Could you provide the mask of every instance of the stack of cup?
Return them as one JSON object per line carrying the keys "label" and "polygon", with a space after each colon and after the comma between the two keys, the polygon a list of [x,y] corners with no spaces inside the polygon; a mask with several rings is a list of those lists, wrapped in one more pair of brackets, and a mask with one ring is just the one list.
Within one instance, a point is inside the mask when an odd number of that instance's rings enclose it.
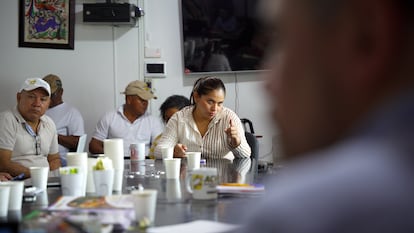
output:
{"label": "stack of cup", "polygon": [[96,164],[93,168],[93,176],[95,188],[95,192],[97,196],[108,196],[112,195],[113,186],[114,180],[114,171],[111,159],[107,157],[99,157],[97,160]]}
{"label": "stack of cup", "polygon": [[105,139],[104,142],[104,155],[111,159],[113,164],[114,172],[113,191],[119,192],[122,191],[123,172],[124,170],[124,150],[123,139]]}
{"label": "stack of cup", "polygon": [[24,185],[24,181],[7,181],[3,182],[0,182],[0,217],[4,217],[7,216],[7,212],[10,211],[14,211],[16,212],[21,211],[22,205],[23,193]]}
{"label": "stack of cup", "polygon": [[74,152],[68,152],[67,155],[67,166],[73,166],[78,167],[81,169],[82,177],[80,181],[78,182],[81,182],[82,190],[82,195],[84,196],[86,192],[87,179],[88,165],[88,154],[85,152],[78,153]]}
{"label": "stack of cup", "polygon": [[8,206],[10,194],[10,187],[5,185],[0,185],[0,217],[7,217],[8,211]]}
{"label": "stack of cup", "polygon": [[61,181],[61,185],[62,195],[65,196],[85,196],[85,189],[84,185],[85,183],[83,171],[83,168],[79,166],[66,166],[68,167],[63,167],[59,168]]}

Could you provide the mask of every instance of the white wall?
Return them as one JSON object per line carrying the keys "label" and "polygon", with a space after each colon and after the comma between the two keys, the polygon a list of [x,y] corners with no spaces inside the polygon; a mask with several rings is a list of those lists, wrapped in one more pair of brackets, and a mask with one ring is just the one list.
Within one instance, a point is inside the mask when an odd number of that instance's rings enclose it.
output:
{"label": "white wall", "polygon": [[[64,91],[64,100],[78,108],[84,116],[86,131],[90,137],[98,120],[103,113],[112,110],[124,102],[124,97],[119,94],[131,80],[144,79],[142,66],[144,61],[161,61],[166,62],[167,78],[153,79],[153,86],[156,90],[157,100],[152,101],[150,108],[152,114],[159,115],[158,109],[165,98],[173,94],[189,96],[194,80],[199,76],[189,77],[183,75],[180,36],[180,0],[143,0],[129,1],[144,8],[146,15],[139,21],[139,27],[114,27],[106,25],[87,25],[82,23],[82,4],[96,1],[76,0],[75,50],[62,50],[18,47],[18,0],[1,0],[0,8],[0,111],[13,107],[15,103],[16,93],[23,80],[28,77],[42,77],[49,73],[55,73],[63,79]],[[267,117],[266,101],[259,72],[258,73],[238,74],[217,75],[226,83],[227,93],[225,105],[238,113],[241,118],[248,118],[252,120],[257,134],[264,135],[260,141],[260,154],[262,159],[270,160],[271,143],[274,133]],[[144,58],[143,46],[161,49],[161,58]]]}

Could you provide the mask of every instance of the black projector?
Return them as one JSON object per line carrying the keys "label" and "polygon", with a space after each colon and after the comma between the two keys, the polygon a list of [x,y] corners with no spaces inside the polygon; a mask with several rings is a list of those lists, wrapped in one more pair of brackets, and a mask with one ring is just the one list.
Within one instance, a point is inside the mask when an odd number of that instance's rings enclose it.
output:
{"label": "black projector", "polygon": [[134,5],[127,3],[97,3],[89,4],[83,3],[83,22],[88,23],[105,24],[122,25],[124,24],[134,26],[138,17],[142,16],[142,10]]}

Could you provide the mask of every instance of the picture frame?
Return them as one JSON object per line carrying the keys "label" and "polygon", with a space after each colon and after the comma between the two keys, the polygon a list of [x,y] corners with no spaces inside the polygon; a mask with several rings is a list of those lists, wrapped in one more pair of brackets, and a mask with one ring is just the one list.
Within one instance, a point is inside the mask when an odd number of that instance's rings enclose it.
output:
{"label": "picture frame", "polygon": [[51,1],[39,0],[19,0],[19,47],[43,48],[60,49],[74,49],[75,2],[75,0],[55,0]]}

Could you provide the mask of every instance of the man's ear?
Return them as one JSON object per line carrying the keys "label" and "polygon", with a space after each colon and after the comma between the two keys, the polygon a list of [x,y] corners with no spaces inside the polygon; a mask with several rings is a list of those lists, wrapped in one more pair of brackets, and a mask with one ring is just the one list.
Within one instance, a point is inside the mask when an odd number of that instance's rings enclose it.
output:
{"label": "man's ear", "polygon": [[130,104],[131,98],[128,94],[127,96],[126,94],[125,99],[126,104]]}
{"label": "man's ear", "polygon": [[19,92],[16,94],[16,98],[18,104],[19,103],[21,98],[21,92]]}

